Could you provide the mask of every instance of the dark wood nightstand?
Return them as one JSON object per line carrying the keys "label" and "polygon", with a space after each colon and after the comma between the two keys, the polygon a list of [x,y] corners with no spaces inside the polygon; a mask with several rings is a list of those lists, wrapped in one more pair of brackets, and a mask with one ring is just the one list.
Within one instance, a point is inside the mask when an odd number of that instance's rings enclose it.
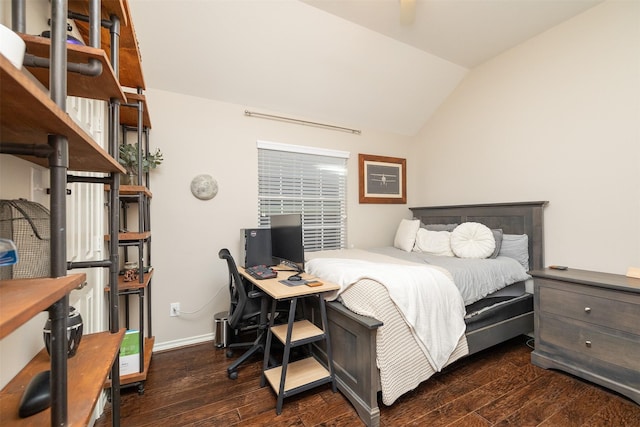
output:
{"label": "dark wood nightstand", "polygon": [[534,279],[535,348],[531,356],[532,363],[546,369],[559,369],[619,392],[640,404],[640,279],[611,274],[572,269],[564,271],[545,269],[530,272]]}

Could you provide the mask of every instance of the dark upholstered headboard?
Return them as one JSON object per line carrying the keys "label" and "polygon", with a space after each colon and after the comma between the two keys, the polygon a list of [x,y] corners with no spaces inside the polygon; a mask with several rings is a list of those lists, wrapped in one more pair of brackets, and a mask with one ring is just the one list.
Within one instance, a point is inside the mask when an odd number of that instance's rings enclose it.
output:
{"label": "dark upholstered headboard", "polygon": [[448,224],[468,222],[479,222],[493,229],[502,229],[505,234],[528,234],[530,269],[544,269],[544,249],[543,232],[544,228],[543,217],[543,208],[547,205],[548,201],[536,201],[534,202],[523,202],[465,205],[422,207],[416,207],[410,208],[414,217],[421,220],[423,224]]}

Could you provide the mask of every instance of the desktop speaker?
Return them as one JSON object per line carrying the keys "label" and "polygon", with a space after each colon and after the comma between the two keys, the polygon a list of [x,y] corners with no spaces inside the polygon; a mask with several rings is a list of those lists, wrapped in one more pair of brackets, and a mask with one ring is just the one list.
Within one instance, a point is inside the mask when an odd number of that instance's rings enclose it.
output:
{"label": "desktop speaker", "polygon": [[240,253],[241,255],[239,264],[243,267],[250,267],[258,265],[272,265],[271,238],[270,229],[257,229],[241,229],[240,244],[241,244]]}

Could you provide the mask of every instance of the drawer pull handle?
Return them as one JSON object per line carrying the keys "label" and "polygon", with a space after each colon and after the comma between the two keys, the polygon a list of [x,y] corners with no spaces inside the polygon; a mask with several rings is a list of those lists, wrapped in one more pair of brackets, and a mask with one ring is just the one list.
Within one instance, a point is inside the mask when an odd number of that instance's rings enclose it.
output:
{"label": "drawer pull handle", "polygon": [[592,342],[589,340],[585,341],[585,343],[586,347],[591,348]]}
{"label": "drawer pull handle", "polygon": [[591,308],[589,307],[585,307],[584,309],[585,313],[589,313],[591,312]]}

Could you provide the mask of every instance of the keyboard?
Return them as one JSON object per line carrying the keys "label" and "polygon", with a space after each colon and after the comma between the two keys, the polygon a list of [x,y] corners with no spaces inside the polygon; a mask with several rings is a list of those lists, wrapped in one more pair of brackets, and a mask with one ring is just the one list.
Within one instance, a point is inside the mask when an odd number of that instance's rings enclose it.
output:
{"label": "keyboard", "polygon": [[258,266],[247,267],[245,270],[249,275],[256,279],[260,280],[273,278],[277,277],[277,272],[268,267],[264,265],[256,265]]}

